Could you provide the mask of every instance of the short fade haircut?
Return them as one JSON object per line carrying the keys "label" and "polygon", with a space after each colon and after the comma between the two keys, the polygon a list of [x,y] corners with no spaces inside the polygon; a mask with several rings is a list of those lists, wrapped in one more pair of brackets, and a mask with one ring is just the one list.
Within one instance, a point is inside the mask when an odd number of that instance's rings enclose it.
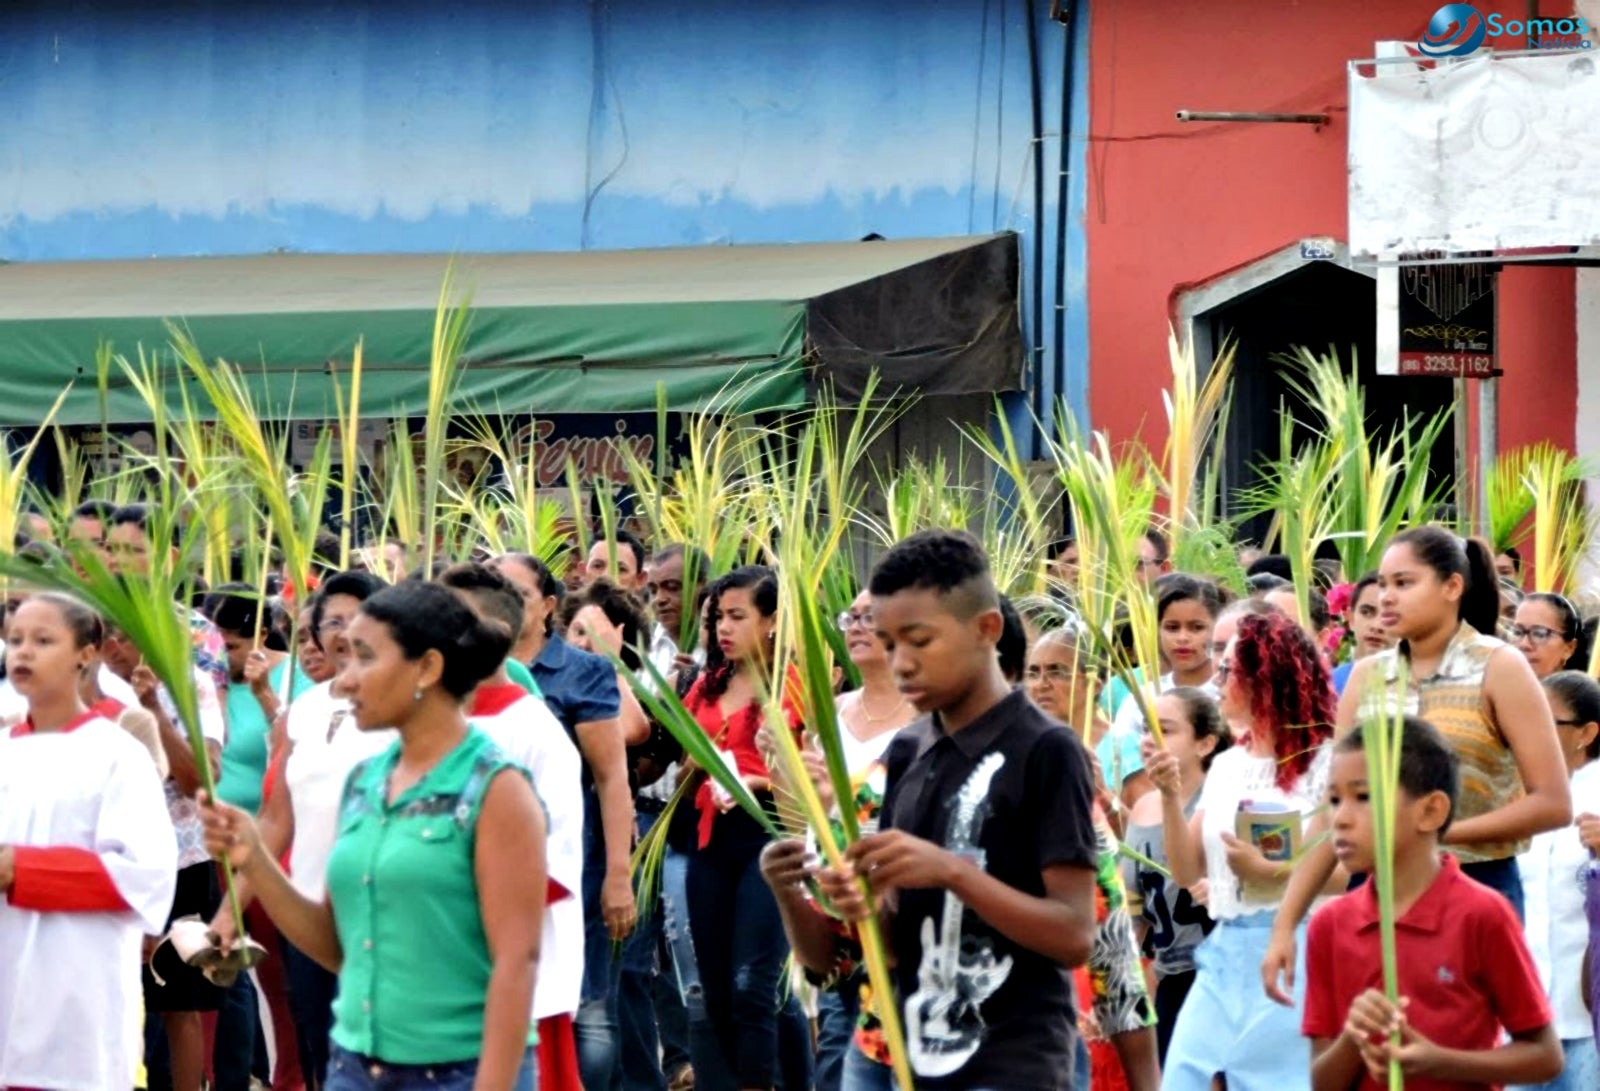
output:
{"label": "short fade haircut", "polygon": [[480,563],[461,563],[446,567],[437,577],[438,583],[469,598],[489,616],[507,628],[513,646],[520,638],[524,623],[525,597],[520,589],[495,568]]}
{"label": "short fade haircut", "polygon": [[935,592],[959,618],[968,619],[984,611],[1000,609],[1000,597],[993,579],[988,559],[977,540],[965,532],[945,530],[924,530],[909,536],[892,547],[876,565],[870,578],[868,590],[874,598],[890,596],[906,590],[921,589]]}
{"label": "short fade haircut", "polygon": [[[1403,719],[1400,746],[1398,786],[1410,798],[1419,799],[1435,791],[1445,793],[1450,805],[1445,822],[1438,832],[1441,838],[1454,820],[1459,794],[1459,758],[1437,729],[1428,721],[1416,716],[1408,716]],[[1374,726],[1372,720],[1357,727],[1336,743],[1336,751],[1364,753],[1364,730]]]}

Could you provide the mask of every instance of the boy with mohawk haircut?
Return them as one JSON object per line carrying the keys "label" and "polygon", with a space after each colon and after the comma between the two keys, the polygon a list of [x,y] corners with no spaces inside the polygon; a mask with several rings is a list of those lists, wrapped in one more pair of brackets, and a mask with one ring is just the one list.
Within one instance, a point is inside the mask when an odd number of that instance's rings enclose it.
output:
{"label": "boy with mohawk haircut", "polygon": [[996,650],[1003,626],[999,597],[983,549],[966,534],[928,530],[901,541],[880,561],[870,580],[874,622],[901,692],[925,715],[898,734],[886,753],[887,775],[880,830],[851,846],[846,867],[821,872],[823,889],[843,915],[859,919],[872,911],[856,877],[864,877],[886,922],[910,1064],[919,1088],[1004,1088],[1008,1091],[1051,1091],[1073,1087],[1075,1013],[1069,971],[1087,960],[1095,928],[1096,840],[1091,818],[1093,792],[1089,761],[1076,735],[1038,710],[1001,672]]}

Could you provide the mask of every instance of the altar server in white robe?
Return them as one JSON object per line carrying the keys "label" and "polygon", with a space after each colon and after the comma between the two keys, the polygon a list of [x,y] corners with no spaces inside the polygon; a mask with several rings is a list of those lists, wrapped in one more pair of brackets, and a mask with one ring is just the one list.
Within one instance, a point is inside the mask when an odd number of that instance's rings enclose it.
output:
{"label": "altar server in white robe", "polygon": [[10,681],[29,706],[27,720],[0,732],[0,980],[0,1088],[88,1091],[131,1087],[142,1049],[139,1023],[141,938],[161,930],[173,899],[177,846],[160,778],[145,747],[119,726],[84,707],[79,685],[95,656],[101,621],[90,609],[65,595],[33,595],[9,620],[7,655]]}

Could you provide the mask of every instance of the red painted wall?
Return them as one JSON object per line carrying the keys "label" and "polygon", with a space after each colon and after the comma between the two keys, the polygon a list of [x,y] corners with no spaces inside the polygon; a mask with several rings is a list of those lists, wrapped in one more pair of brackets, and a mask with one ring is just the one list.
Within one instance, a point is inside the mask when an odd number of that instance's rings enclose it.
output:
{"label": "red painted wall", "polygon": [[[1222,275],[1309,235],[1347,236],[1347,60],[1371,57],[1378,39],[1415,40],[1438,5],[1429,0],[1364,0],[1360,3],[1139,0],[1089,0],[1091,34],[1087,220],[1091,421],[1119,441],[1141,433],[1146,442],[1159,445],[1166,429],[1159,394],[1167,380],[1166,326],[1177,291]],[[1509,370],[1501,416],[1503,445],[1547,437],[1570,446],[1573,439],[1573,413],[1549,413],[1549,406],[1576,404],[1574,286],[1572,269],[1511,269],[1502,280],[1501,341]],[[1331,113],[1331,125],[1178,123],[1173,116],[1177,109]],[[1527,16],[1526,4],[1499,5],[1507,16]]]}

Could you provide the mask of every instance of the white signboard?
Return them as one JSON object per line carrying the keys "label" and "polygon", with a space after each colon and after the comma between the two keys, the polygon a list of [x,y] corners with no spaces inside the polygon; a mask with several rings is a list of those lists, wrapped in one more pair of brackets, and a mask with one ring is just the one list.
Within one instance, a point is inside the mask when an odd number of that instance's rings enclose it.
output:
{"label": "white signboard", "polygon": [[1593,51],[1499,56],[1489,53],[1441,64],[1356,62],[1350,72],[1349,218],[1351,254],[1367,257],[1433,251],[1448,253],[1600,245],[1600,56]]}

